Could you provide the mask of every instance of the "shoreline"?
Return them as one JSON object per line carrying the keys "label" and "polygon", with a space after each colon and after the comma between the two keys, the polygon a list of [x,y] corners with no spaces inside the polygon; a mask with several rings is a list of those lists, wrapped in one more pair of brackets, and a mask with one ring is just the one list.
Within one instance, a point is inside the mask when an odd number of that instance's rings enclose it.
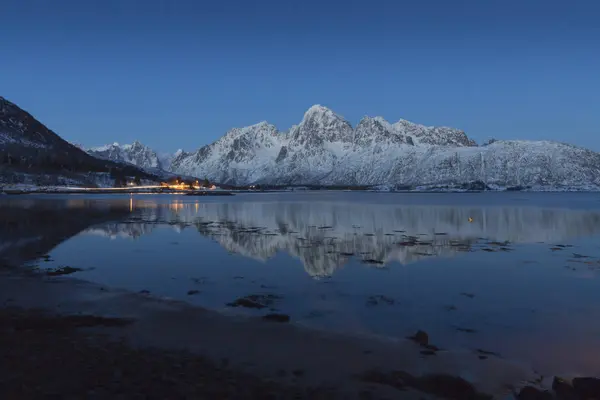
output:
{"label": "shoreline", "polygon": [[185,191],[187,192],[156,190],[152,191],[122,190],[101,189],[97,190],[92,189],[80,190],[75,189],[71,190],[47,190],[43,189],[31,190],[0,190],[0,195],[12,196],[33,194],[56,195],[105,195],[109,194],[134,195],[154,195],[163,194],[170,195],[203,196],[215,197],[224,196],[234,196],[238,194],[290,193],[305,193],[340,192],[379,194],[472,194],[495,193],[581,193],[585,194],[600,193],[600,190],[525,190],[521,191],[499,190],[404,190],[393,191],[359,190],[325,189],[313,190],[228,190],[216,191],[199,191],[201,192]]}
{"label": "shoreline", "polygon": [[[379,338],[343,334],[314,330],[292,324],[266,321],[256,317],[227,316],[182,302],[104,287],[72,278],[58,277],[49,278],[35,273],[17,273],[9,271],[0,274],[0,301],[4,307],[18,307],[23,310],[42,309],[54,315],[91,315],[97,317],[133,320],[131,324],[117,328],[111,328],[109,333],[113,340],[123,341],[133,349],[155,348],[167,353],[182,351],[202,357],[217,365],[227,359],[228,368],[283,385],[300,385],[308,389],[328,387],[344,391],[342,398],[352,398],[366,391],[376,396],[404,396],[410,399],[413,388],[400,392],[382,378],[388,374],[400,373],[415,377],[442,376],[459,377],[467,381],[479,392],[503,398],[511,393],[509,387],[517,388],[540,378],[525,365],[494,357],[483,360],[472,352],[457,350],[440,351],[433,355],[423,355],[423,347],[409,340],[383,340]],[[370,383],[360,378],[371,374]],[[424,397],[423,392],[418,390],[416,399]]]}

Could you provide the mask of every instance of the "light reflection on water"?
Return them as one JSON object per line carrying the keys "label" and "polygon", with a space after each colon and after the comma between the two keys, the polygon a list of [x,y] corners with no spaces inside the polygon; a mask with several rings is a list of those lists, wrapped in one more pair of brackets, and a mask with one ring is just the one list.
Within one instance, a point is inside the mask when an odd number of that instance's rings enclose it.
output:
{"label": "light reflection on water", "polygon": [[0,258],[24,263],[50,252],[50,262],[38,262],[41,267],[76,266],[87,270],[74,276],[109,285],[176,298],[229,313],[259,313],[224,306],[236,298],[251,294],[273,294],[281,296],[271,307],[292,316],[293,321],[313,327],[403,337],[419,329],[428,331],[434,344],[443,347],[483,348],[533,363],[539,370],[600,374],[600,364],[591,354],[600,347],[600,292],[597,279],[600,268],[600,207],[594,196],[569,194],[541,196],[532,194],[470,196],[448,195],[400,197],[363,194],[331,193],[307,195],[254,195],[215,200],[168,196],[122,196],[13,199],[0,203],[3,224],[0,248]]}

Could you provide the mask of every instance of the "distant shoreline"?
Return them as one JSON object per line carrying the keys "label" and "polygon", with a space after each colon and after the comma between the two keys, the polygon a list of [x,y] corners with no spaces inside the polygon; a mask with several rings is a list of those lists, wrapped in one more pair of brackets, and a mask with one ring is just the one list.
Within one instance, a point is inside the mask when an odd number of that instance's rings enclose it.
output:
{"label": "distant shoreline", "polygon": [[333,192],[370,193],[385,194],[470,194],[493,193],[513,193],[517,192],[530,193],[599,193],[600,191],[596,190],[568,189],[541,189],[537,190],[533,189],[525,190],[471,190],[451,189],[429,190],[391,190],[387,191],[381,190],[354,190],[330,189],[325,188],[321,189],[301,190],[279,190],[275,189],[265,190],[234,190],[212,191],[189,192],[156,190],[129,190],[91,189],[79,190],[75,189],[71,190],[47,190],[43,189],[31,190],[20,190],[16,189],[0,190],[0,195],[18,195],[37,194],[60,195],[97,195],[116,194],[149,195],[164,194],[190,196],[209,196],[213,197],[226,196],[233,196],[237,194],[283,193],[300,193]]}

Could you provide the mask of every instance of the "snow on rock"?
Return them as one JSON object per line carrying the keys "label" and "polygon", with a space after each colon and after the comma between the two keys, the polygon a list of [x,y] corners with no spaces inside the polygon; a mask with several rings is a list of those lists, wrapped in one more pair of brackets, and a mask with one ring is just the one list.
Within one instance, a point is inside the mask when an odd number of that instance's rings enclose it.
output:
{"label": "snow on rock", "polygon": [[301,122],[286,132],[281,132],[273,125],[263,122],[249,127],[233,129],[217,141],[192,153],[178,152],[172,160],[171,171],[231,184],[298,184],[395,185],[448,185],[479,181],[485,182],[489,186],[508,187],[512,186],[589,188],[600,186],[600,154],[563,143],[544,141],[496,141],[480,147],[461,130],[445,127],[429,127],[402,120],[392,124],[381,117],[364,117],[355,128],[342,117],[322,105],[314,105],[306,112]]}
{"label": "snow on rock", "polygon": [[160,159],[156,152],[138,141],[135,141],[131,144],[121,145],[117,142],[107,145],[89,149],[87,151],[89,154],[101,159],[105,159],[117,162],[132,164],[140,168],[147,170],[157,169],[161,170],[164,169]]}

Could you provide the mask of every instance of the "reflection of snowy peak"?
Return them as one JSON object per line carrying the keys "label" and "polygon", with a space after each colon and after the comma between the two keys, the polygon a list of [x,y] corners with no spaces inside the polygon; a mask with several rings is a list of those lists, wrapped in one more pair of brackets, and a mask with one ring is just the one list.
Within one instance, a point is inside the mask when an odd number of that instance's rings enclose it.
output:
{"label": "reflection of snowy peak", "polygon": [[103,225],[87,229],[84,233],[92,235],[107,237],[111,239],[115,239],[119,237],[126,238],[134,238],[134,239],[146,234],[150,234],[156,226],[145,223],[109,223]]}
{"label": "reflection of snowy peak", "polygon": [[[196,229],[203,235],[210,237],[228,251],[259,260],[267,260],[279,252],[284,252],[300,260],[309,274],[316,277],[328,276],[351,259],[376,260],[375,266],[395,262],[406,264],[430,257],[451,257],[469,249],[483,237],[491,241],[516,243],[553,242],[557,243],[582,235],[590,235],[600,232],[600,213],[595,212],[517,207],[470,207],[369,205],[356,203],[304,202],[236,202],[230,203],[206,203],[167,205],[146,204],[139,210],[142,221],[152,222],[150,226],[160,223]],[[118,224],[119,229],[132,231],[128,224]],[[136,233],[144,230],[134,229]]]}
{"label": "reflection of snowy peak", "polygon": [[117,162],[132,164],[146,170],[161,169],[165,169],[159,157],[155,151],[135,140],[132,144],[122,145],[115,143],[109,145],[88,149],[87,152],[92,155],[99,158],[106,159]]}
{"label": "reflection of snowy peak", "polygon": [[191,153],[179,153],[172,161],[171,170],[177,173],[203,177],[223,183],[243,184],[258,183],[281,184],[325,184],[372,185],[389,184],[414,186],[423,185],[457,184],[478,181],[505,186],[567,186],[582,187],[600,185],[600,155],[591,151],[555,142],[511,141],[499,141],[479,148],[463,131],[445,127],[428,127],[403,120],[392,124],[380,117],[364,117],[354,129],[345,119],[323,106],[315,105],[306,112],[301,122],[286,132],[279,132],[276,127],[265,122],[244,128],[234,129],[215,142]]}

